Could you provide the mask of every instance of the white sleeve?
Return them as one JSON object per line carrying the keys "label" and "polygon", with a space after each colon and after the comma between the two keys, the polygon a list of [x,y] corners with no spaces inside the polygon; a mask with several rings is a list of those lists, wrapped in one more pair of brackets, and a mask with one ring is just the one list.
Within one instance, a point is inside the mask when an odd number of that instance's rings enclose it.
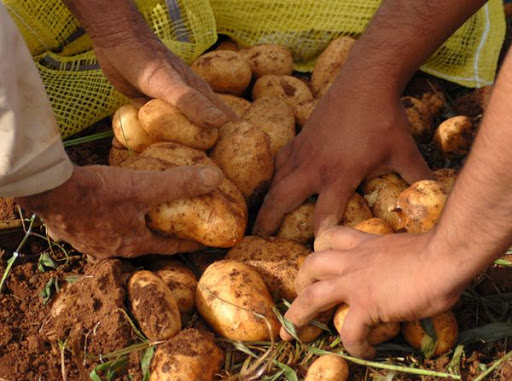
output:
{"label": "white sleeve", "polygon": [[73,166],[64,150],[56,123],[43,85],[31,56],[18,30],[10,18],[3,4],[0,1],[0,196],[9,197],[20,197],[36,194],[55,188],[67,180],[71,175]]}

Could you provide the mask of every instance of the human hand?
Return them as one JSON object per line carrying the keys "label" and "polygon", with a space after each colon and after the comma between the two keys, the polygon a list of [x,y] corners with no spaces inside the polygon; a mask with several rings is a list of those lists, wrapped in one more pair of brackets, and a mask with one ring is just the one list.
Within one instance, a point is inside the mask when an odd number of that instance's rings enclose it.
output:
{"label": "human hand", "polygon": [[303,203],[306,198],[313,194],[318,194],[314,217],[316,235],[321,230],[337,224],[343,214],[346,203],[362,180],[390,171],[396,171],[409,183],[426,178],[430,175],[430,170],[420,154],[410,133],[407,118],[398,96],[393,96],[393,91],[379,90],[375,83],[366,85],[365,83],[353,84],[351,80],[342,75],[320,101],[303,129],[294,140],[279,153],[276,159],[276,169],[273,182],[261,208],[255,226],[255,233],[272,234],[278,228],[285,214],[293,210]]}
{"label": "human hand", "polygon": [[[444,251],[435,241],[433,231],[421,234],[397,234],[381,236],[367,234],[343,227],[335,227],[324,231],[315,241],[315,253],[309,255],[300,269],[296,281],[297,297],[285,315],[299,330],[310,322],[319,313],[343,303],[349,304],[349,312],[345,319],[340,337],[346,350],[353,355],[359,357],[374,357],[375,351],[367,339],[371,327],[383,322],[393,322],[408,321],[432,316],[447,309],[456,302],[461,292],[459,277],[463,277],[457,264],[450,260],[450,252]],[[282,327],[280,336],[285,340],[291,340],[291,336]]]}
{"label": "human hand", "polygon": [[147,229],[145,216],[149,210],[165,202],[180,198],[187,198],[205,194],[215,189],[222,182],[223,175],[219,169],[212,167],[180,167],[169,169],[163,172],[151,171],[133,171],[121,168],[100,166],[75,167],[71,179],[53,190],[36,195],[15,199],[23,208],[35,212],[43,219],[53,238],[65,241],[81,252],[100,258],[119,257],[134,257],[149,253],[168,254],[195,251],[203,247],[199,243],[164,236]]}

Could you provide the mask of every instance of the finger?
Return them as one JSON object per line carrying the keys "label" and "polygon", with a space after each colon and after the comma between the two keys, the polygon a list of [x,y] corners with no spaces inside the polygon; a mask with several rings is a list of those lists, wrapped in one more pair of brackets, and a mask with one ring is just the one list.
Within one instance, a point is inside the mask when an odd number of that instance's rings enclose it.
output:
{"label": "finger", "polygon": [[324,230],[337,225],[342,217],[348,200],[355,190],[350,187],[338,184],[332,184],[328,189],[322,190],[319,194],[314,213],[314,227],[315,235],[319,234]]}
{"label": "finger", "polygon": [[353,356],[367,359],[375,357],[375,349],[368,343],[368,337],[371,329],[370,324],[367,318],[367,314],[362,310],[356,307],[350,306],[350,307],[344,321],[340,334],[340,338],[345,349]]}
{"label": "finger", "polygon": [[339,263],[340,256],[343,256],[343,252],[339,251],[325,251],[321,252],[316,252],[308,255],[300,267],[295,280],[295,288],[298,295],[305,289],[317,281],[325,280],[342,274],[343,270],[338,266],[334,266],[334,264]]}
{"label": "finger", "polygon": [[208,100],[220,110],[228,117],[229,121],[236,121],[240,119],[235,112],[220,99],[206,82],[201,78],[193,73],[189,74],[194,76],[191,83],[192,87],[196,89],[208,98]]}
{"label": "finger", "polygon": [[402,178],[407,182],[411,184],[417,181],[431,178],[432,173],[429,167],[413,141],[405,147],[406,151],[397,156],[397,158],[392,161],[391,165],[394,170],[399,173]]}
{"label": "finger", "polygon": [[331,250],[349,250],[354,248],[363,241],[372,238],[372,235],[367,234],[344,226],[338,226],[323,230],[315,239],[314,244],[314,250],[317,252],[321,252]]}
{"label": "finger", "polygon": [[[310,323],[314,319],[316,315],[331,308],[344,301],[345,297],[343,289],[339,287],[340,278],[331,278],[331,279],[318,282],[313,284],[302,291],[294,301],[285,315],[285,318],[295,325],[298,331]],[[280,333],[282,339],[288,341],[292,339],[291,335],[282,327]]]}
{"label": "finger", "polygon": [[273,183],[263,202],[255,222],[253,233],[269,235],[274,233],[279,227],[285,214],[291,212],[303,203],[312,193],[312,189],[309,178],[305,173],[296,171],[289,176],[285,178],[278,183]]}
{"label": "finger", "polygon": [[283,168],[286,163],[288,163],[292,152],[293,141],[292,141],[287,144],[277,153],[275,161],[275,172],[279,171]]}
{"label": "finger", "polygon": [[204,246],[197,242],[188,240],[184,240],[170,237],[166,237],[162,235],[148,231],[148,238],[145,244],[145,251],[148,253],[161,254],[170,255],[180,253],[186,253],[195,252],[204,248]]}

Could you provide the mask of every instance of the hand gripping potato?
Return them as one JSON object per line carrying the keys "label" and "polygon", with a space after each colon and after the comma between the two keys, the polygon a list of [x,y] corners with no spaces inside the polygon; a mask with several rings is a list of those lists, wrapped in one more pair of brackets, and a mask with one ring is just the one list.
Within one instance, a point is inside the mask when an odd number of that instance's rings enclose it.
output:
{"label": "hand gripping potato", "polygon": [[196,293],[196,303],[198,311],[204,319],[218,334],[231,340],[252,341],[268,340],[272,337],[277,337],[280,325],[272,310],[274,303],[261,277],[253,267],[234,260],[221,260],[210,265],[200,279]]}
{"label": "hand gripping potato", "polygon": [[346,61],[351,50],[356,40],[350,37],[345,37],[343,36],[333,40],[317,59],[311,77],[311,87],[316,98],[322,97],[326,92],[332,83]]}
{"label": "hand gripping potato", "polygon": [[282,238],[294,241],[304,245],[306,244],[314,238],[314,215],[315,201],[309,200],[293,211],[285,215],[280,227],[276,235],[276,237]]}
{"label": "hand gripping potato", "polygon": [[220,373],[224,356],[222,351],[215,343],[213,335],[194,329],[187,329],[182,331],[177,335],[163,344],[158,346],[151,363],[151,368],[150,381],[213,381],[218,373]]}
{"label": "hand gripping potato", "polygon": [[155,142],[172,142],[196,149],[201,150],[206,150],[212,147],[218,139],[218,129],[214,128],[204,128],[197,125],[188,120],[188,118],[175,107],[159,99],[153,99],[140,108],[138,115],[141,126]]}
{"label": "hand gripping potato", "polygon": [[[310,323],[310,324],[304,327],[298,332],[298,336],[301,342],[304,343],[310,342],[316,340],[324,331],[323,329],[316,326]],[[334,309],[330,309],[320,313],[314,319],[315,321],[328,325],[332,320],[334,312]]]}
{"label": "hand gripping potato", "polygon": [[176,335],[181,329],[181,320],[179,310],[176,302],[171,291],[161,278],[150,272],[150,271],[137,271],[130,279],[128,283],[128,295],[130,302],[132,313],[139,324],[141,331],[152,341],[166,340]]}
{"label": "hand gripping potato", "polygon": [[284,100],[286,103],[292,107],[306,101],[313,99],[313,95],[307,85],[299,79],[288,75],[264,75],[257,80],[254,85],[252,91],[252,95],[253,101],[263,97],[271,97]]}
{"label": "hand gripping potato", "polygon": [[299,267],[299,262],[300,258],[309,255],[309,250],[303,246],[295,242],[280,238],[272,237],[246,236],[242,241],[228,252],[226,259],[240,261],[253,267],[262,277],[267,288],[275,301],[279,301],[284,298],[290,302],[294,300],[297,295],[295,289],[295,280]]}
{"label": "hand gripping potato", "polygon": [[240,118],[241,118],[250,106],[251,102],[243,98],[228,94],[217,93],[216,95]]}
{"label": "hand gripping potato", "polygon": [[432,133],[432,117],[428,109],[422,101],[416,98],[407,96],[401,98],[401,102],[406,111],[406,112],[410,127],[410,131],[414,139],[418,143],[425,143],[430,140]]}
{"label": "hand gripping potato", "polygon": [[194,72],[206,81],[215,92],[226,93],[239,96],[245,91],[250,82],[252,74],[250,66],[246,59],[236,52],[225,50],[220,50],[207,53],[201,56],[191,64],[191,68]]}
{"label": "hand gripping potato", "polygon": [[371,218],[358,223],[354,228],[354,229],[370,234],[376,234],[380,235],[389,234],[393,234],[394,232],[392,227],[388,223],[381,219],[377,218]]}
{"label": "hand gripping potato", "polygon": [[327,354],[319,357],[311,364],[308,370],[304,381],[347,381],[349,374],[349,369],[348,365],[344,359],[334,354]]}
{"label": "hand gripping potato", "polygon": [[286,47],[275,44],[261,44],[245,49],[240,50],[239,52],[249,63],[252,71],[253,77],[258,78],[264,75],[274,74],[275,75],[291,75],[293,70],[293,61],[291,52]]}
{"label": "hand gripping potato", "polygon": [[117,109],[112,119],[112,129],[117,140],[125,147],[129,150],[137,152],[141,152],[150,145],[157,142],[156,139],[148,134],[141,124],[138,117],[139,109],[130,103]]}
{"label": "hand gripping potato", "polygon": [[358,223],[373,217],[370,209],[368,205],[363,197],[357,193],[354,193],[348,201],[342,218],[340,222],[341,225],[353,228]]}
{"label": "hand gripping potato", "polygon": [[[437,339],[434,344],[435,348],[432,355],[438,356],[449,351],[449,350],[453,348],[458,338],[458,325],[454,314],[449,310],[430,318],[434,328]],[[413,347],[421,350],[425,340],[429,339],[419,320],[415,321],[402,323],[401,332],[405,340]]]}
{"label": "hand gripping potato", "polygon": [[447,158],[461,158],[465,156],[469,153],[474,137],[475,131],[475,127],[471,119],[466,116],[456,116],[446,120],[437,127],[433,139],[443,156]]}

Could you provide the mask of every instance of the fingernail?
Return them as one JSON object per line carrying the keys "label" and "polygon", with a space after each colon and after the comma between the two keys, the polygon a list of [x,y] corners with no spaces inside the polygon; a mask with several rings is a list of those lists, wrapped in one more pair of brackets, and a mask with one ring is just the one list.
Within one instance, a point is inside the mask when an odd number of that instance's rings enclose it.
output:
{"label": "fingernail", "polygon": [[223,124],[228,121],[228,119],[226,115],[222,111],[215,107],[210,107],[212,108],[208,108],[208,112],[207,123],[215,127],[219,127]]}
{"label": "fingernail", "polygon": [[216,186],[220,184],[223,178],[223,174],[221,170],[219,168],[213,167],[208,167],[201,169],[201,172],[200,172],[203,184],[208,187],[211,187]]}

